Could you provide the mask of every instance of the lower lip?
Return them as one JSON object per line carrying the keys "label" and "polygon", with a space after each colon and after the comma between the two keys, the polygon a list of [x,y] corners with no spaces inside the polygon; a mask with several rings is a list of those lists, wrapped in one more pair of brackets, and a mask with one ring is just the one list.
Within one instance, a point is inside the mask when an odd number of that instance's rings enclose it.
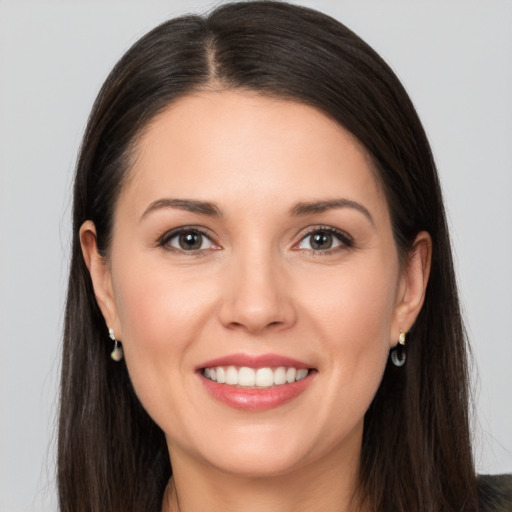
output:
{"label": "lower lip", "polygon": [[213,398],[229,406],[240,410],[258,412],[275,408],[288,402],[297,397],[305,391],[310,384],[316,372],[310,371],[305,378],[290,384],[285,384],[263,389],[252,389],[217,383],[205,378],[201,373],[199,375],[204,386]]}

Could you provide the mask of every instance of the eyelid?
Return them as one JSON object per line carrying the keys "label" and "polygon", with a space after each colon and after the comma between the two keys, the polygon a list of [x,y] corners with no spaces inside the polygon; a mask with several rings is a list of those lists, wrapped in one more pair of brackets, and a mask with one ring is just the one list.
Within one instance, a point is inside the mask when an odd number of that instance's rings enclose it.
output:
{"label": "eyelid", "polygon": [[[190,254],[190,255],[203,253],[210,250],[219,250],[220,246],[215,242],[211,234],[210,234],[203,228],[196,226],[181,226],[167,231],[157,239],[157,245],[167,250]],[[188,251],[175,247],[169,245],[170,240],[186,233],[193,233],[201,235],[210,241],[212,248],[191,250]]]}
{"label": "eyelid", "polygon": [[[201,227],[192,225],[193,226],[180,226],[167,231],[157,239],[157,245],[167,250],[191,254],[201,254],[208,251],[221,249],[220,245],[216,243],[213,236],[205,229]],[[332,226],[322,225],[309,226],[300,236],[299,240],[293,245],[292,249],[313,252],[321,254],[327,254],[355,246],[353,239],[347,232]],[[185,233],[194,233],[199,234],[210,241],[211,247],[204,249],[186,250],[168,245],[170,240]],[[308,249],[298,247],[302,241],[313,234],[320,232],[327,233],[335,237],[340,244],[338,246],[323,250]]]}
{"label": "eyelid", "polygon": [[[308,227],[306,231],[302,233],[298,242],[294,244],[294,248],[297,250],[309,251],[320,254],[327,254],[348,248],[354,247],[354,240],[348,233],[340,229],[331,226],[321,225]],[[324,250],[306,249],[297,247],[302,241],[312,234],[322,232],[330,234],[336,238],[340,243],[340,245],[335,247]]]}

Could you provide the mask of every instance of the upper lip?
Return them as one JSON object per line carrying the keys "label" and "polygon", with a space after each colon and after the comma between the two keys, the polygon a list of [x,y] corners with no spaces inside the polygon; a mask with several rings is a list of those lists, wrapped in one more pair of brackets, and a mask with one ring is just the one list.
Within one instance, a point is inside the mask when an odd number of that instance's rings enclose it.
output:
{"label": "upper lip", "polygon": [[291,367],[299,369],[303,368],[308,369],[312,368],[312,366],[302,361],[285,356],[274,354],[251,355],[249,354],[237,353],[224,356],[204,362],[196,367],[196,371],[206,368],[225,366],[248,367],[252,368],[275,367]]}

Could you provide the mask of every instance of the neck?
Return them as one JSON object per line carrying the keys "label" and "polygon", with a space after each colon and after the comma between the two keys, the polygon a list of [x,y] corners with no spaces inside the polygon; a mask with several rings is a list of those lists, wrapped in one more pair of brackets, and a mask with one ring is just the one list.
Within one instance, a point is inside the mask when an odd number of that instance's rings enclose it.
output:
{"label": "neck", "polygon": [[200,510],[207,510],[229,512],[259,512],[263,510],[271,510],[275,512],[316,512],[320,509],[324,512],[362,512],[366,509],[361,505],[357,490],[359,451],[342,459],[328,455],[321,460],[299,468],[284,475],[257,477],[234,475],[189,459],[186,464],[181,464],[182,458],[173,454],[173,475],[167,488],[163,504],[162,512],[192,512]]}

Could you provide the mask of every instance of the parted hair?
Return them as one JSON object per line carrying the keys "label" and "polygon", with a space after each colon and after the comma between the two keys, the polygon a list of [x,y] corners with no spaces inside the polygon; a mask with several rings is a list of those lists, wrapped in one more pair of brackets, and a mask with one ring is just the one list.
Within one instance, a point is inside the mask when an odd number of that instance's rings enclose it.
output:
{"label": "parted hair", "polygon": [[163,433],[147,414],[135,394],[124,362],[114,363],[109,356],[112,347],[80,248],[79,229],[84,221],[93,220],[97,231],[97,244],[101,255],[108,259],[116,202],[130,171],[135,146],[147,124],[175,100],[193,92],[207,89],[246,90],[303,103],[319,109],[354,135],[366,150],[387,199],[395,242],[404,265],[416,235],[425,229],[433,240],[432,265],[424,305],[408,336],[407,361],[401,369],[388,362],[380,387],[365,417],[358,486],[362,497],[374,512],[431,512],[476,510],[476,485],[470,441],[467,354],[468,350],[460,312],[448,231],[436,168],[425,132],[404,87],[381,57],[354,33],[335,19],[314,10],[276,1],[250,1],[222,5],[205,16],[191,15],[169,20],[146,34],[125,53],[107,78],[92,108],[78,157],[74,186],[72,247],[64,332],[58,441],[58,485],[61,512],[159,512],[172,467]]}

